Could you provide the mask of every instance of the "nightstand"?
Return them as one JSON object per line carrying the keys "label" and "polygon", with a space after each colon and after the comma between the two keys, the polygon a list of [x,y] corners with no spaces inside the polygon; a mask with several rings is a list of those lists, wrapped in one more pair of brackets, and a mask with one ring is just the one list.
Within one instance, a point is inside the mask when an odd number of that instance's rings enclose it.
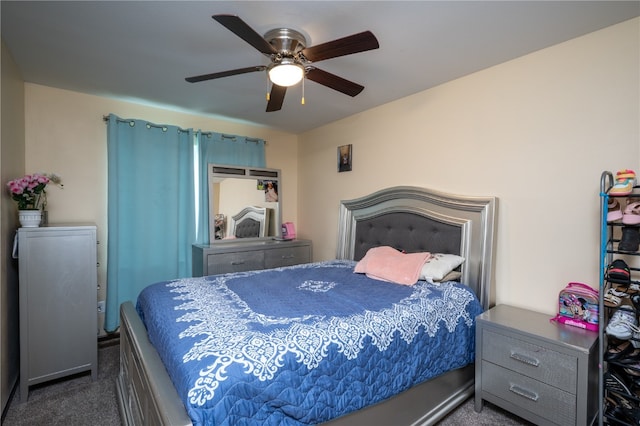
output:
{"label": "nightstand", "polygon": [[592,424],[596,420],[598,404],[598,333],[549,321],[552,316],[505,305],[499,305],[477,317],[476,332],[475,411],[481,412],[484,399],[535,424],[550,424],[583,426]]}

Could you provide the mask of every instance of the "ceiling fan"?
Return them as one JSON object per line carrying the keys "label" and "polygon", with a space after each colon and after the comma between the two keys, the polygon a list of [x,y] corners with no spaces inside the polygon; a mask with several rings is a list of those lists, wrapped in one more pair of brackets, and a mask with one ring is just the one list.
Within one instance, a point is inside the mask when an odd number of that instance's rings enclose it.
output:
{"label": "ceiling fan", "polygon": [[268,101],[266,111],[269,112],[281,110],[287,88],[296,84],[305,78],[335,90],[353,97],[359,94],[365,87],[317,68],[312,63],[328,59],[380,48],[375,36],[369,31],[363,32],[310,47],[306,47],[306,39],[300,32],[286,28],[279,28],[268,31],[263,37],[256,32],[238,16],[222,14],[211,17],[259,51],[270,58],[271,63],[267,65],[261,65],[195,76],[186,78],[186,81],[192,83],[236,75],[253,72],[267,70],[269,78],[272,84],[271,92],[267,96]]}

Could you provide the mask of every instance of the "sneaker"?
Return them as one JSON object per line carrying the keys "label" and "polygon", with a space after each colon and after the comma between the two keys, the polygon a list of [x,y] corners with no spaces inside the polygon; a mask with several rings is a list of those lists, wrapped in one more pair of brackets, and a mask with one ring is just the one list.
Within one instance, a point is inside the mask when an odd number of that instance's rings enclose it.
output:
{"label": "sneaker", "polygon": [[616,177],[616,182],[610,190],[609,192],[611,195],[624,196],[631,194],[633,188],[636,184],[636,176],[634,170],[625,169],[617,172]]}
{"label": "sneaker", "polygon": [[634,332],[638,333],[640,330],[634,309],[630,306],[625,305],[617,309],[612,316],[606,328],[606,333],[611,336],[621,340],[628,340],[632,338]]}

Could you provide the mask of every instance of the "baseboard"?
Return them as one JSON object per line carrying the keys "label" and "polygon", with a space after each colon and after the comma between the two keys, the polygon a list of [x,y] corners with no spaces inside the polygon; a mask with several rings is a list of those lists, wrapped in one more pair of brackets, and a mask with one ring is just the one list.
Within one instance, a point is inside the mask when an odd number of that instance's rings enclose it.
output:
{"label": "baseboard", "polygon": [[102,348],[117,345],[120,343],[120,333],[118,332],[113,332],[115,333],[110,333],[98,337],[98,348]]}

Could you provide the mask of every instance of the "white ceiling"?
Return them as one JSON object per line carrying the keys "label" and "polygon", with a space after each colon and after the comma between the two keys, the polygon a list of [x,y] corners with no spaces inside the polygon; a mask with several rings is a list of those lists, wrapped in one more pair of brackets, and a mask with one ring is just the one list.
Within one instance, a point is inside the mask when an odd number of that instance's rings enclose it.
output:
{"label": "white ceiling", "polygon": [[[639,1],[298,1],[42,1],[1,1],[1,35],[26,81],[86,93],[255,123],[299,133],[529,53],[629,19],[640,15]],[[185,77],[258,65],[266,65],[269,59],[210,17],[215,14],[236,14],[260,34],[277,27],[286,27],[300,31],[311,46],[367,30],[373,31],[379,41],[380,49],[318,62],[314,66],[365,86],[362,94],[352,98],[311,81],[305,83],[305,105],[300,105],[301,87],[289,88],[281,111],[265,113],[267,84],[265,73],[257,72],[197,83],[186,83]]]}

